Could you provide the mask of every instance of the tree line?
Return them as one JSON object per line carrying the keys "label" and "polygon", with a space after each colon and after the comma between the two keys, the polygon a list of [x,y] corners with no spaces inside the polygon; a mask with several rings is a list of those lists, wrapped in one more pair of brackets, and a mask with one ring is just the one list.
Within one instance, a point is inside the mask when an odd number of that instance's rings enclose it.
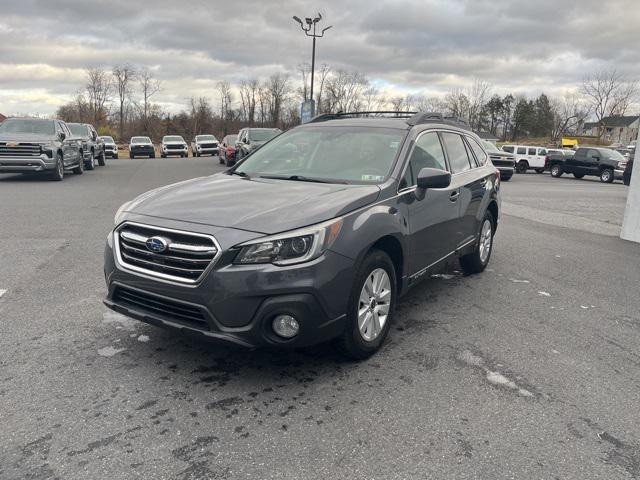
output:
{"label": "tree line", "polygon": [[[180,113],[170,113],[154,102],[156,94],[162,91],[162,83],[148,70],[126,64],[116,66],[111,69],[93,68],[86,70],[86,84],[71,101],[58,108],[57,116],[67,121],[93,123],[102,134],[109,134],[124,142],[134,135],[147,135],[156,140],[167,134],[179,134],[188,139],[198,134],[213,133],[220,138],[245,126],[260,126],[287,129],[300,123],[300,101],[309,99],[310,68],[308,64],[298,65],[299,80],[294,80],[289,72],[277,72],[265,79],[248,78],[235,85],[223,80],[216,83],[217,104],[205,97],[191,97]],[[362,72],[334,69],[322,64],[317,70],[314,91],[317,114],[356,111],[386,111],[397,112],[424,111],[439,112],[462,119],[475,131],[485,131],[502,140],[514,140],[527,137],[544,137],[555,143],[564,134],[574,134],[589,117],[601,121],[605,116],[625,115],[638,99],[638,84],[614,69],[599,71],[588,77],[571,93],[554,98],[543,93],[534,98],[514,94],[498,95],[490,83],[477,79],[467,88],[454,88],[441,96],[428,96],[420,94],[389,95],[378,89]]]}

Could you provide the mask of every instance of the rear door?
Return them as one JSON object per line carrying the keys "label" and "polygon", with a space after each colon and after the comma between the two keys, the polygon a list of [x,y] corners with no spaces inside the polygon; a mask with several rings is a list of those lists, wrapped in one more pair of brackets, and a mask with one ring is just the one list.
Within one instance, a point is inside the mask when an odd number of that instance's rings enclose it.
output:
{"label": "rear door", "polygon": [[459,189],[454,187],[427,190],[425,198],[417,201],[414,194],[418,173],[423,168],[435,168],[447,170],[447,166],[444,152],[439,135],[435,130],[420,133],[416,140],[403,174],[399,187],[400,201],[406,205],[409,227],[409,239],[410,259],[409,263],[410,275],[415,275],[447,256],[454,251],[459,239],[459,210],[458,203]]}
{"label": "rear door", "polygon": [[451,169],[452,175],[452,184],[458,189],[459,193],[457,201],[459,209],[458,238],[457,246],[466,245],[475,239],[478,231],[478,219],[487,187],[487,177],[480,174],[478,167],[478,162],[483,160],[476,161],[471,149],[463,135],[452,132],[442,132],[441,134]]}
{"label": "rear door", "polygon": [[587,154],[582,163],[585,174],[590,175],[598,175],[599,173],[601,159],[601,155],[599,151],[594,149],[588,149]]}

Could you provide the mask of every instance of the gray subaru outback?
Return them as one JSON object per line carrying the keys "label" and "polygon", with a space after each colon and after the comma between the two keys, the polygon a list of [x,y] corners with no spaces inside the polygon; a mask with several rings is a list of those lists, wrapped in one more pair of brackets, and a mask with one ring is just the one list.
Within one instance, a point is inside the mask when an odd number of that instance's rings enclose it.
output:
{"label": "gray subaru outback", "polygon": [[500,211],[500,177],[478,138],[464,123],[437,114],[419,113],[400,118],[355,114],[324,115],[278,136],[225,172],[158,188],[122,205],[116,214],[114,230],[108,236],[105,257],[105,274],[108,290],[105,304],[111,309],[144,322],[212,340],[220,340],[248,347],[266,346],[301,347],[331,340],[349,357],[366,358],[378,350],[389,332],[398,298],[422,278],[458,257],[462,270],[468,274],[483,272],[490,259]]}

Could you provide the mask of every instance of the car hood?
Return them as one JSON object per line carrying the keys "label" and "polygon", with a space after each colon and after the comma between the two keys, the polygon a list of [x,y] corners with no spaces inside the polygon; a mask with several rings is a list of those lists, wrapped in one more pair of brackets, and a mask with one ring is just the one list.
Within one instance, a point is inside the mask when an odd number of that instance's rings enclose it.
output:
{"label": "car hood", "polygon": [[496,157],[508,159],[514,159],[516,155],[507,152],[497,151],[489,151],[488,153],[490,157]]}
{"label": "car hood", "polygon": [[33,142],[38,141],[38,142],[54,140],[56,138],[55,135],[36,134],[30,133],[11,133],[9,134],[0,134],[0,142],[12,141],[25,142]]}
{"label": "car hood", "polygon": [[376,185],[349,185],[316,183],[256,178],[248,179],[222,173],[216,175],[191,180],[159,188],[137,197],[124,211],[131,213],[213,226],[234,228],[266,234],[277,233],[309,225],[339,216],[376,201],[381,191]]}

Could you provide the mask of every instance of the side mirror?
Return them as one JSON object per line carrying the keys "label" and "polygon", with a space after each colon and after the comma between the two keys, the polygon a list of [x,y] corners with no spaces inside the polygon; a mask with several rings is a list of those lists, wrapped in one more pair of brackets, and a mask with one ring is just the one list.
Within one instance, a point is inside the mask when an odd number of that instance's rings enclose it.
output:
{"label": "side mirror", "polygon": [[415,193],[417,200],[422,200],[426,194],[426,190],[436,188],[445,188],[449,186],[451,182],[451,174],[447,171],[439,169],[429,168],[424,168],[419,171],[417,182],[417,188]]}
{"label": "side mirror", "polygon": [[59,135],[60,140],[63,141],[66,139],[66,134],[64,132],[60,132]]}

